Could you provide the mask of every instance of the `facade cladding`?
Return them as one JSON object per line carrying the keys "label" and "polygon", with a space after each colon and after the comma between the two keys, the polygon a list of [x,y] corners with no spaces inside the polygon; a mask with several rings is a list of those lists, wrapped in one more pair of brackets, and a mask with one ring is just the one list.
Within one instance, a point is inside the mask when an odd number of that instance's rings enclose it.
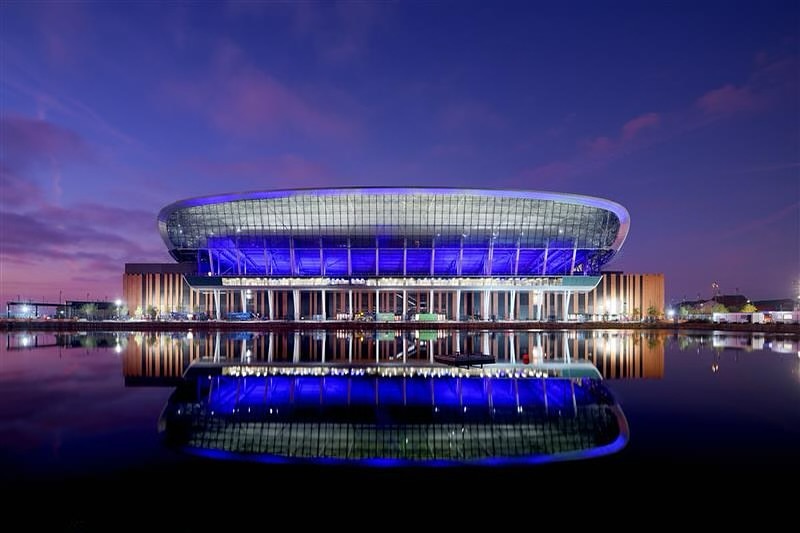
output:
{"label": "facade cladding", "polygon": [[587,197],[546,193],[449,189],[384,189],[370,188],[262,192],[183,201],[167,206],[159,215],[159,229],[172,255],[179,261],[196,261],[200,273],[283,276],[491,276],[522,276],[596,274],[621,246],[628,231],[628,212],[621,206],[609,201]]}
{"label": "facade cladding", "polygon": [[[598,198],[545,192],[423,188],[348,188],[257,192],[184,200],[165,207],[158,216],[159,229],[171,255],[182,265],[180,274],[172,268],[163,268],[164,280],[158,280],[157,266],[126,265],[125,290],[129,307],[134,310],[134,300],[163,312],[183,309],[196,312],[199,308],[220,318],[225,313],[249,311],[273,318],[320,318],[354,317],[360,312],[400,313],[398,318],[407,320],[409,311],[435,313],[451,319],[466,315],[484,318],[548,318],[555,309],[566,318],[571,296],[592,291],[600,281],[601,268],[617,253],[629,229],[628,212],[619,204]],[[513,312],[524,305],[537,308],[535,313]],[[553,310],[547,303],[554,295],[562,297],[561,307],[553,298]],[[164,286],[172,287],[164,297]]]}

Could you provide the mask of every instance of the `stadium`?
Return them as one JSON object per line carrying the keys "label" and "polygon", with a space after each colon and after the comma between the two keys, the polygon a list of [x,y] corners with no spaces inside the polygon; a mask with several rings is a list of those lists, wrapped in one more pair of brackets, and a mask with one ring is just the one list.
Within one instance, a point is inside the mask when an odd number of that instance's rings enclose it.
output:
{"label": "stadium", "polygon": [[[596,289],[603,284],[603,267],[616,255],[626,238],[630,224],[628,212],[621,205],[605,199],[552,192],[437,188],[384,188],[380,187],[262,191],[181,200],[162,209],[158,216],[159,232],[176,264],[127,264],[123,288],[129,309],[156,307],[159,313],[204,314],[212,318],[249,317],[276,320],[564,320],[598,312],[620,315],[645,308],[644,278],[627,279],[621,274],[598,303]],[[663,276],[657,275],[661,293],[659,309],[663,311]]]}

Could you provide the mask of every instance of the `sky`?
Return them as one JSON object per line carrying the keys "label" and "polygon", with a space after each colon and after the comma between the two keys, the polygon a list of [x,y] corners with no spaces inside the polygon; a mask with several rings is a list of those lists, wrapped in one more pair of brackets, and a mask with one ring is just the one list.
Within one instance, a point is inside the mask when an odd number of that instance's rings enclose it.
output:
{"label": "sky", "polygon": [[113,299],[121,296],[124,262],[171,262],[156,228],[159,209],[182,198],[229,192],[302,187],[371,186],[443,186],[544,190],[598,196],[623,204],[632,216],[629,236],[608,270],[665,273],[667,303],[712,296],[714,281],[722,292],[757,299],[795,297],[800,283],[800,3],[774,1],[398,2],[60,2],[0,0],[0,300]]}

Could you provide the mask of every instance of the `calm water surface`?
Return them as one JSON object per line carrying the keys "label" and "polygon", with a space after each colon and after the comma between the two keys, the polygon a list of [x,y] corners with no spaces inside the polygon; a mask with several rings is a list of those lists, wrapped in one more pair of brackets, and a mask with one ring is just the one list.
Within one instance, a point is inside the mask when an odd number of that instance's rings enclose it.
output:
{"label": "calm water surface", "polygon": [[[143,480],[159,487],[179,479],[188,484],[247,478],[260,469],[276,479],[294,479],[298,473],[325,481],[331,466],[252,464],[240,459],[285,456],[306,460],[317,455],[338,459],[387,454],[404,465],[419,460],[490,460],[509,456],[540,457],[565,453],[574,460],[576,450],[601,448],[602,453],[577,455],[584,459],[534,467],[524,462],[466,471],[490,480],[571,476],[587,473],[609,475],[642,470],[663,474],[680,471],[699,473],[798,471],[800,443],[800,353],[796,337],[713,333],[675,334],[635,331],[505,332],[339,332],[205,334],[102,333],[94,334],[13,333],[4,336],[0,352],[0,484],[7,495],[43,490],[70,491],[72,487],[95,494],[122,489]],[[435,355],[453,353],[493,353],[498,363],[487,367],[506,375],[480,378],[435,362]],[[463,470],[422,469],[400,467],[379,475],[395,481],[407,479],[450,480],[463,476]],[[617,437],[620,430],[607,414],[614,405],[622,409],[630,439],[613,449],[602,448]],[[589,377],[558,378],[564,367],[587,369],[593,365],[603,377],[598,393]],[[406,431],[410,424],[424,429],[401,450],[393,441],[398,435],[380,430],[387,425]],[[377,476],[373,463],[362,463],[354,470],[334,467],[332,476]],[[222,405],[237,415],[224,429],[210,411]],[[328,378],[307,376],[302,383],[284,374],[299,371],[328,373]],[[430,381],[431,368],[456,373],[446,381]],[[379,376],[386,369],[408,373],[402,382]],[[534,384],[546,373],[551,375],[549,396]],[[362,428],[361,433],[340,435],[343,426]],[[284,412],[271,420],[270,407],[284,407]],[[272,437],[255,442],[248,431]],[[523,373],[536,371],[533,381],[524,381]],[[253,371],[248,382],[236,373]],[[467,427],[462,437],[455,430]]]}

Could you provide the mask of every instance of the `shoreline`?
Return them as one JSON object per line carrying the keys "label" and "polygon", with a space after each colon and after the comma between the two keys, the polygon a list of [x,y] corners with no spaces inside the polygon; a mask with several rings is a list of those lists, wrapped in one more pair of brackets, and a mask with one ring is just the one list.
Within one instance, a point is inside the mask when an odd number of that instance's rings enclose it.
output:
{"label": "shoreline", "polygon": [[283,331],[310,330],[599,330],[617,329],[621,330],[716,331],[752,333],[774,333],[800,335],[800,324],[753,324],[686,322],[672,322],[664,321],[648,323],[640,322],[541,322],[534,321],[497,322],[424,322],[306,321],[295,322],[291,321],[101,321],[0,319],[0,331],[54,331],[58,332],[91,331]]}

